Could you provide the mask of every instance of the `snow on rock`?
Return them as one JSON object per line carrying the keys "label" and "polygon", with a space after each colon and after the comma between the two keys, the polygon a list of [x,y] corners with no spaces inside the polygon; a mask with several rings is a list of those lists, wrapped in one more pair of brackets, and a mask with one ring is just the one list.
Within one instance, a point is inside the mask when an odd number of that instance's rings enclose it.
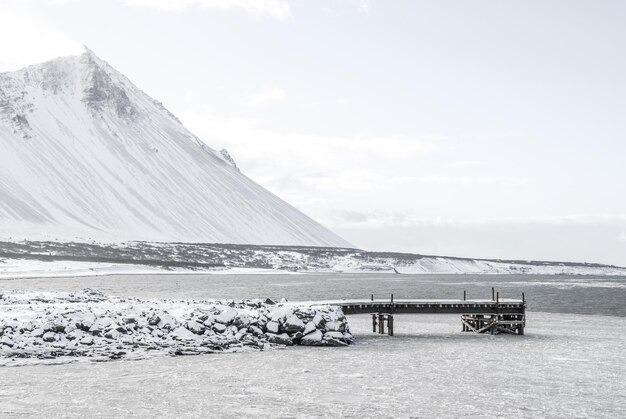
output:
{"label": "snow on rock", "polygon": [[302,332],[305,328],[304,322],[297,316],[297,315],[293,314],[285,321],[285,329],[289,332]]}
{"label": "snow on rock", "polygon": [[183,301],[165,300],[142,300],[134,298],[109,297],[96,290],[86,289],[76,293],[9,293],[0,295],[0,365],[9,365],[12,359],[21,358],[36,360],[70,357],[98,360],[125,358],[137,359],[157,355],[187,355],[225,351],[260,350],[276,345],[345,346],[353,341],[345,316],[339,307],[326,305],[315,306],[293,303],[266,304],[260,300],[246,300],[238,302],[230,300]]}
{"label": "snow on rock", "polygon": [[319,329],[315,329],[314,331],[306,335],[301,339],[301,344],[303,345],[316,346],[323,346],[323,334]]}

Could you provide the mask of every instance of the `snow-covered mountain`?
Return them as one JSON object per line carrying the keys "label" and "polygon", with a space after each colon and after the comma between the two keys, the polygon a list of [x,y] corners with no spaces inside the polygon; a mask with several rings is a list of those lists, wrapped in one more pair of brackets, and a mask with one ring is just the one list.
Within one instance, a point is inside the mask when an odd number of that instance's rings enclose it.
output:
{"label": "snow-covered mountain", "polygon": [[125,77],[87,49],[82,55],[60,58],[14,72],[0,74],[0,237],[15,240],[45,238],[64,240],[79,238],[107,241],[136,240],[296,245],[346,247],[350,244],[243,175],[227,152],[214,151],[186,129],[174,115],[134,85]]}

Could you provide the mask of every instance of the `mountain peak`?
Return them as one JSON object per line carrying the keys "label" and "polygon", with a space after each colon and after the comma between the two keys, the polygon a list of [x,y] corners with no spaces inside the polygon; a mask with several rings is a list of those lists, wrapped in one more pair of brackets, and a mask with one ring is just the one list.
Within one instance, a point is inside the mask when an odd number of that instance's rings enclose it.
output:
{"label": "mountain peak", "polygon": [[28,239],[55,237],[73,240],[81,237],[102,241],[138,240],[351,247],[342,239],[240,173],[227,152],[220,153],[210,148],[184,127],[171,113],[86,47],[82,54],[60,58],[10,73],[0,74],[0,230],[0,236]]}
{"label": "mountain peak", "polygon": [[92,110],[96,112],[101,112],[107,108],[112,110],[121,118],[128,120],[133,120],[139,113],[137,108],[134,103],[130,100],[128,90],[133,88],[137,90],[125,77],[106,62],[95,55],[95,53],[85,46],[85,51],[81,56],[81,62],[84,66],[83,80],[84,84],[82,101]]}

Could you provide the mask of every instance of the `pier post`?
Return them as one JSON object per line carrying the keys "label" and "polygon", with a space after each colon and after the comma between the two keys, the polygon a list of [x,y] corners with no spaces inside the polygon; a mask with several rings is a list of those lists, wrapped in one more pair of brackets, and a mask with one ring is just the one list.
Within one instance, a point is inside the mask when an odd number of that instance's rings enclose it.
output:
{"label": "pier post", "polygon": [[466,301],[466,290],[464,290],[463,295],[463,300]]}
{"label": "pier post", "polygon": [[492,300],[495,300],[495,289],[496,288],[492,287]]}
{"label": "pier post", "polygon": [[388,322],[388,335],[390,336],[394,336],[394,329],[393,316],[394,315],[390,314],[387,316]]}
{"label": "pier post", "polygon": [[373,333],[376,333],[377,331],[377,316],[376,314],[372,314],[372,321]]}

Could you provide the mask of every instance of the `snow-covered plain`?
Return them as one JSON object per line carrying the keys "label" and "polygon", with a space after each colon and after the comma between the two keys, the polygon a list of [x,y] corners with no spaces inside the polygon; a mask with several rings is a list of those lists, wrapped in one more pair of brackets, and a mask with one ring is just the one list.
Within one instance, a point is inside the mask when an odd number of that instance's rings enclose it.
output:
{"label": "snow-covered plain", "polygon": [[526,336],[496,336],[461,333],[457,316],[398,316],[396,322],[397,335],[393,338],[371,334],[369,316],[348,316],[356,342],[347,348],[295,348],[271,351],[86,364],[2,368],[0,386],[0,416],[53,416],[76,417],[98,415],[104,417],[150,416],[212,417],[485,417],[617,418],[626,416],[626,319],[621,317],[530,313]]}
{"label": "snow-covered plain", "polygon": [[254,250],[239,259],[227,259],[225,266],[208,268],[188,267],[166,267],[155,265],[138,265],[130,263],[118,263],[59,260],[46,261],[34,259],[0,258],[0,279],[79,276],[92,276],[122,274],[170,274],[174,273],[257,274],[266,273],[270,274],[319,273],[372,273],[431,274],[516,274],[541,275],[626,275],[626,268],[602,265],[568,264],[553,263],[549,264],[529,263],[435,257],[415,255],[414,259],[402,260],[389,256],[368,257],[367,252],[355,250],[351,253],[334,255],[328,251],[322,256],[313,256],[300,253],[296,250],[288,251],[276,251]]}

